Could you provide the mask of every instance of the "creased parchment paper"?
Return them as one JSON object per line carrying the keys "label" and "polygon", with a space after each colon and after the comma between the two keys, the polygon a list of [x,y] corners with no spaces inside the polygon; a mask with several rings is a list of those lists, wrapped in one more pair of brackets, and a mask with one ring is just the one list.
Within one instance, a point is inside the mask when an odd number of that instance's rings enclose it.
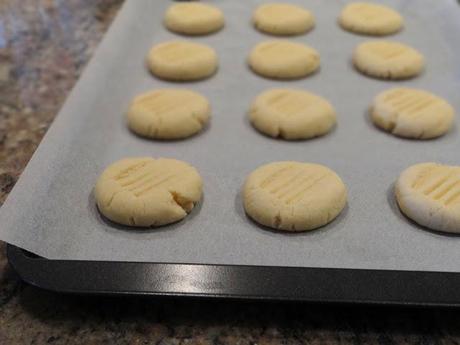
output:
{"label": "creased parchment paper", "polygon": [[[393,6],[405,16],[405,30],[389,38],[411,44],[425,55],[427,64],[426,72],[418,78],[402,82],[387,82],[370,79],[354,71],[350,61],[353,49],[357,44],[371,38],[344,32],[335,20],[346,0],[289,0],[307,7],[316,15],[317,25],[312,32],[291,39],[314,46],[321,54],[321,70],[312,77],[296,81],[280,82],[258,77],[247,68],[246,59],[251,48],[258,42],[273,38],[253,30],[249,19],[259,0],[210,0],[224,11],[226,27],[217,34],[187,39],[208,44],[216,49],[220,62],[219,73],[206,81],[178,84],[158,80],[150,75],[144,65],[145,54],[153,44],[181,37],[162,28],[162,15],[171,1],[128,0],[19,181],[0,211],[0,239],[51,259],[71,259],[325,267],[448,271],[460,271],[460,237],[442,235],[422,229],[401,216],[394,202],[392,185],[401,171],[411,164],[428,161],[460,165],[460,135],[459,126],[443,138],[429,141],[417,141],[398,139],[375,128],[368,119],[367,108],[377,93],[390,87],[403,85],[424,88],[444,97],[460,112],[460,8],[454,0],[396,0],[378,1]],[[205,182],[203,201],[185,221],[158,229],[134,231],[105,222],[96,210],[92,189],[99,174],[110,163],[124,156],[171,157],[187,161],[199,170]],[[257,226],[244,215],[240,191],[245,178],[253,169],[265,163],[279,160],[296,160],[320,163],[332,168],[343,178],[349,189],[349,206],[335,222],[317,231],[290,235],[268,231]],[[254,96],[269,87],[303,87],[327,98],[337,109],[339,126],[329,135],[309,141],[287,142],[267,138],[252,129],[245,114]],[[142,139],[130,133],[125,124],[124,113],[132,97],[153,87],[189,87],[208,96],[213,108],[212,124],[205,132],[188,140],[169,142],[158,142]]]}

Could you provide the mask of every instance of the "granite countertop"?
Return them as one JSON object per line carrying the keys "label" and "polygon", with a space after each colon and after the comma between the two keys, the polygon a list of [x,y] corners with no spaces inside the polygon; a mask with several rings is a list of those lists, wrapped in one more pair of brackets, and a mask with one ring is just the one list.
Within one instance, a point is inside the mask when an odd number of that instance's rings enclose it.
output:
{"label": "granite countertop", "polygon": [[[318,305],[294,303],[274,303],[158,298],[109,298],[60,295],[40,290],[21,282],[7,263],[5,256],[5,244],[0,244],[0,344],[269,344],[430,344],[460,344],[460,311],[453,309],[419,309],[380,307]],[[123,0],[0,0],[0,204],[4,201],[27,163],[119,8]]]}

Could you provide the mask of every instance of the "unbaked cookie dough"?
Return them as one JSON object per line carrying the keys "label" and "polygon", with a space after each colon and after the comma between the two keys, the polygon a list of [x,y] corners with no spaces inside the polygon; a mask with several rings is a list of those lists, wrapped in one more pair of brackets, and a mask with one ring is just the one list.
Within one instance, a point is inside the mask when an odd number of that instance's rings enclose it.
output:
{"label": "unbaked cookie dough", "polygon": [[261,43],[255,46],[249,56],[249,66],[257,73],[268,78],[283,79],[292,79],[304,77],[312,73],[318,69],[320,65],[320,57],[318,52],[314,49],[304,44],[281,40],[274,40]]}
{"label": "unbaked cookie dough", "polygon": [[210,76],[217,70],[218,62],[217,55],[213,49],[203,44],[194,43],[186,41],[168,41],[154,46],[149,52],[147,59],[148,66],[153,74],[158,77],[166,80],[181,81],[186,81],[203,79]]}
{"label": "unbaked cookie dough", "polygon": [[360,44],[356,49],[354,53],[353,60],[354,64],[358,70],[365,74],[376,78],[397,80],[410,78],[418,75],[423,70],[424,64],[424,57],[416,50],[404,44],[398,42],[378,40],[379,41],[370,41]]}
{"label": "unbaked cookie dough", "polygon": [[207,99],[198,93],[190,90],[182,89],[159,89],[142,94],[134,98],[128,111],[127,116],[129,129],[142,136],[157,139],[179,139],[188,137],[200,131],[208,122],[210,117],[211,111],[210,105]]}
{"label": "unbaked cookie dough", "polygon": [[422,90],[407,88],[393,88],[379,94],[374,101],[371,113],[373,122],[379,127],[395,135],[408,138],[423,139],[429,139],[441,136],[448,132],[452,128],[454,117],[454,110],[451,105],[441,98],[428,92]]}
{"label": "unbaked cookie dough", "polygon": [[348,5],[344,8],[339,18],[340,25],[346,30],[360,34],[381,36],[395,33],[401,30],[404,21],[402,16],[396,11],[386,6],[372,3],[356,2]]}
{"label": "unbaked cookie dough", "polygon": [[401,174],[396,184],[395,192],[397,201],[401,210],[405,215],[419,224],[434,230],[455,233],[460,233],[460,167],[456,166],[449,166],[433,163],[422,163],[410,167]]}
{"label": "unbaked cookie dough", "polygon": [[295,89],[271,89],[260,94],[254,101],[249,112],[250,120],[253,126],[259,131],[272,137],[280,137],[287,140],[307,139],[323,135],[330,131],[336,122],[336,116],[335,111],[331,104],[321,97],[306,91]]}
{"label": "unbaked cookie dough", "polygon": [[253,16],[253,22],[255,27],[260,31],[275,35],[293,35],[305,33],[313,28],[315,24],[315,20],[311,12],[299,6],[282,3],[269,3],[261,5],[257,8]]}
{"label": "unbaked cookie dough", "polygon": [[173,5],[169,7],[165,15],[164,22],[165,26],[171,31],[183,34],[192,35],[199,35],[208,34],[220,30],[224,25],[224,16],[220,9],[214,6],[197,2],[181,2]]}
{"label": "unbaked cookie dough", "polygon": [[114,222],[125,225],[141,227],[150,227],[159,226],[175,222],[184,218],[201,198],[202,192],[202,180],[196,169],[184,162],[178,160],[161,158],[155,159],[148,157],[139,157],[123,159],[112,164],[100,175],[95,188],[95,197],[100,212],[106,217]]}
{"label": "unbaked cookie dough", "polygon": [[245,183],[243,192],[244,206],[247,214],[258,223],[276,229],[288,231],[300,231],[311,230],[322,226],[330,222],[337,217],[346,205],[347,197],[346,187],[338,175],[330,169],[322,165],[289,161],[272,163],[262,166],[251,173]]}

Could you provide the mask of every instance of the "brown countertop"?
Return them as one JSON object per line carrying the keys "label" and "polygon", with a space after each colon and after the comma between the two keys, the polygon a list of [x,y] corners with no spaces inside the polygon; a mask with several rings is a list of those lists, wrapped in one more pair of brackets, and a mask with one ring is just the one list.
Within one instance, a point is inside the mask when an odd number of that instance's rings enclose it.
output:
{"label": "brown countertop", "polygon": [[[68,296],[46,292],[20,282],[6,261],[2,243],[0,258],[0,344],[242,344],[460,344],[460,311],[452,309],[408,309],[388,307],[374,307],[332,306],[292,303],[274,303],[144,298],[111,298]],[[0,0],[0,204],[4,201],[39,143],[120,6],[123,0],[15,0]]]}

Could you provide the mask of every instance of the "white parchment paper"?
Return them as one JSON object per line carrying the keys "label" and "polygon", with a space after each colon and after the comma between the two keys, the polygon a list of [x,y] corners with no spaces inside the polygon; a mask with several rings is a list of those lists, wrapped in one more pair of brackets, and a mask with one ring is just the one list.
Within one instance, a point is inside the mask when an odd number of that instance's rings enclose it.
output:
{"label": "white parchment paper", "polygon": [[[124,113],[132,97],[151,88],[179,86],[153,78],[144,67],[145,54],[153,44],[181,37],[164,29],[161,22],[164,11],[171,2],[166,0],[128,0],[19,181],[0,211],[0,239],[51,259],[73,259],[293,266],[450,271],[460,271],[460,237],[444,235],[422,229],[401,216],[395,204],[392,191],[394,181],[402,170],[414,163],[432,161],[460,165],[460,135],[458,127],[444,137],[429,142],[398,139],[375,128],[368,119],[367,110],[375,94],[390,87],[403,85],[424,88],[444,97],[460,112],[460,6],[453,0],[396,0],[378,1],[393,6],[405,16],[406,29],[390,38],[412,45],[426,55],[427,71],[417,79],[401,82],[377,81],[355,72],[349,59],[356,44],[371,38],[344,32],[335,22],[345,0],[290,0],[309,8],[316,15],[317,25],[312,32],[291,39],[314,46],[321,54],[321,70],[313,76],[302,80],[283,82],[264,79],[252,73],[246,65],[246,57],[255,43],[273,38],[253,30],[249,18],[260,0],[213,0],[225,13],[226,25],[221,32],[208,36],[188,38],[215,47],[221,64],[218,73],[206,81],[179,84],[201,92],[210,99],[213,109],[212,125],[204,132],[188,140],[171,142],[158,142],[142,139],[130,133],[125,124]],[[180,158],[194,165],[201,173],[205,183],[203,201],[183,222],[153,230],[134,231],[105,222],[97,212],[91,191],[98,176],[107,165],[125,156],[145,156]],[[290,235],[268,231],[251,222],[243,213],[240,192],[245,177],[255,168],[265,163],[280,160],[297,160],[324,164],[335,170],[349,187],[349,206],[335,222],[317,231]],[[253,98],[266,88],[283,86],[304,88],[328,98],[338,111],[338,127],[329,135],[309,141],[289,142],[271,139],[256,132],[248,123],[246,112]]]}

